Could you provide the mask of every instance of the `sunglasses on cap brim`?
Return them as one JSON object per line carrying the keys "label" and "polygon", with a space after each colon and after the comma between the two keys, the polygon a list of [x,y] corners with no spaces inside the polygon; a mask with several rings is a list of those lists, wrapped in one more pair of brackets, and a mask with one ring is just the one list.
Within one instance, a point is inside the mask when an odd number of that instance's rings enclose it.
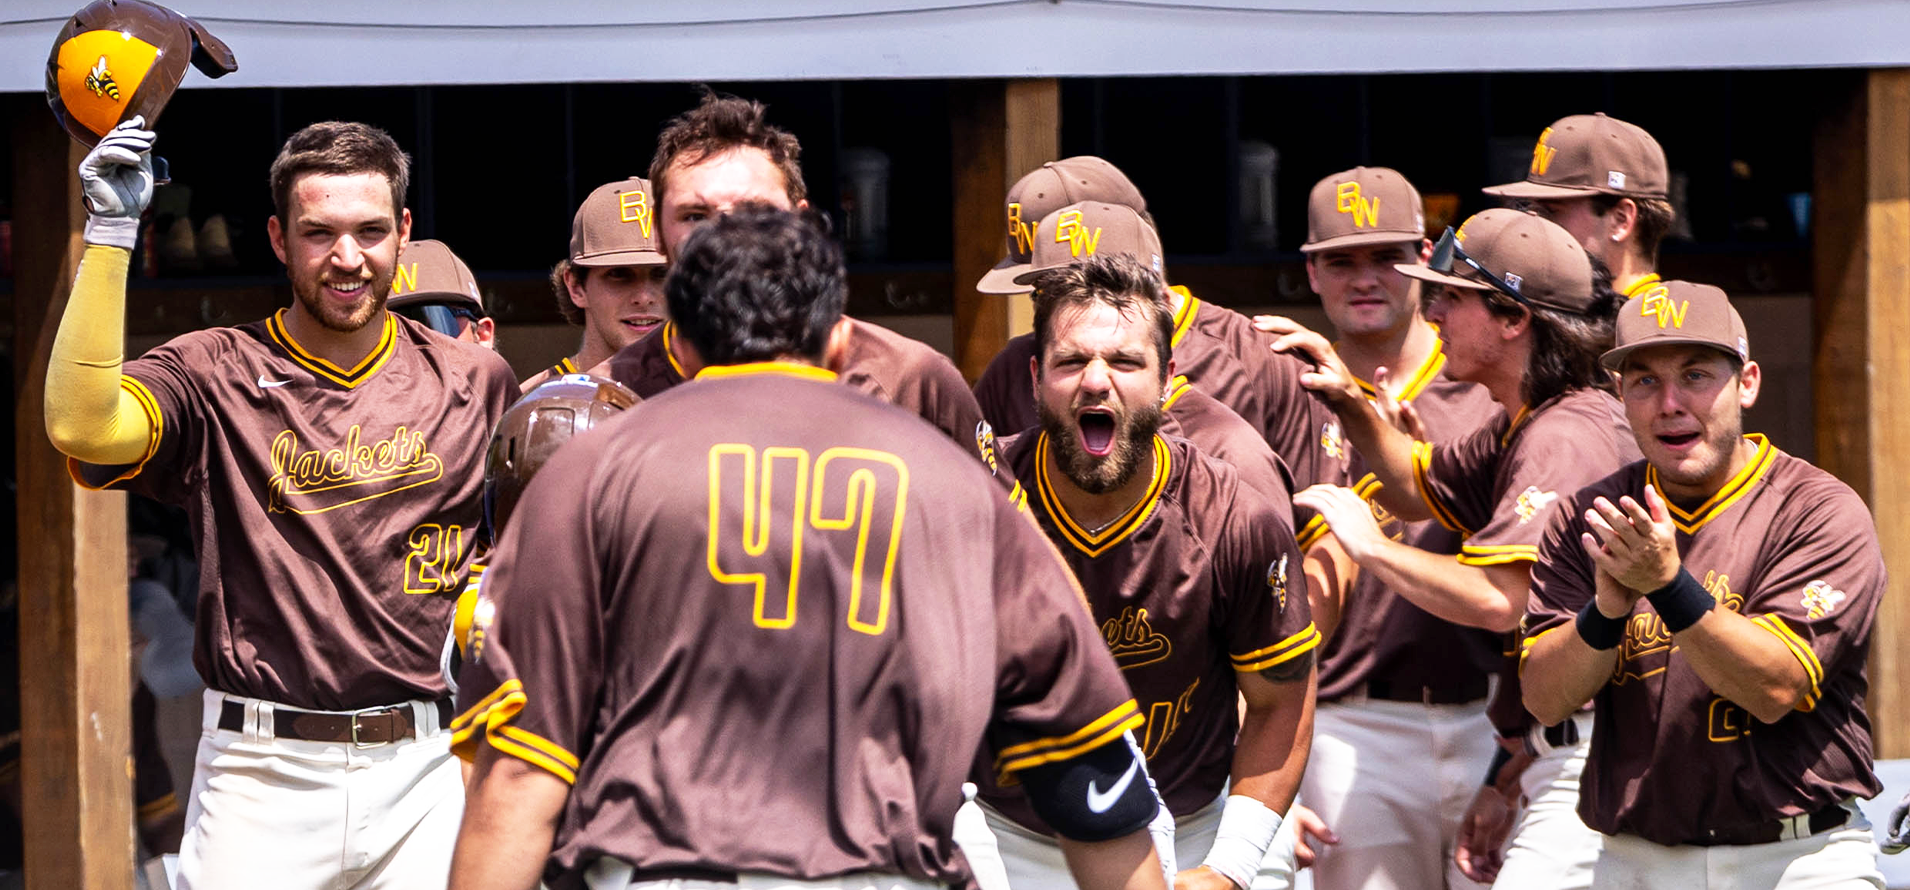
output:
{"label": "sunglasses on cap brim", "polygon": [[1447,275],[1452,275],[1455,261],[1461,261],[1483,277],[1483,283],[1504,294],[1520,304],[1528,307],[1532,304],[1498,275],[1494,274],[1468,255],[1458,246],[1455,229],[1449,225],[1435,245],[1427,266],[1429,270]]}
{"label": "sunglasses on cap brim", "polygon": [[460,319],[468,319],[473,323],[485,317],[483,313],[464,306],[431,303],[400,307],[391,311],[420,323],[439,333],[455,338],[459,336],[462,330]]}

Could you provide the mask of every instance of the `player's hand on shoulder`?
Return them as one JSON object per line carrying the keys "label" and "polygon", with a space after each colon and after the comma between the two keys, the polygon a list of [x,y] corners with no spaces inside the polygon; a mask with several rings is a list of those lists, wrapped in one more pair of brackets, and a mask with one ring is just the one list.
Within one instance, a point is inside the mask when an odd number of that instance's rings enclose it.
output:
{"label": "player's hand on shoulder", "polygon": [[1174,877],[1174,890],[1239,890],[1233,881],[1214,869],[1204,866],[1199,866],[1183,870]]}
{"label": "player's hand on shoulder", "polygon": [[1322,335],[1289,318],[1278,316],[1255,316],[1253,323],[1256,329],[1276,336],[1269,348],[1276,352],[1291,354],[1312,365],[1312,370],[1300,375],[1299,382],[1303,387],[1318,394],[1336,408],[1356,404],[1365,397],[1357,382],[1328,340]]}
{"label": "player's hand on shoulder", "polygon": [[1430,437],[1420,417],[1410,400],[1397,400],[1389,390],[1389,369],[1381,367],[1376,369],[1373,386],[1377,394],[1375,406],[1383,421],[1418,441],[1429,441]]}
{"label": "player's hand on shoulder", "polygon": [[155,136],[153,131],[145,129],[143,116],[135,116],[111,131],[85,156],[78,168],[84,202],[89,214],[85,235],[86,242],[131,250],[136,238],[139,219],[152,198],[155,181],[151,151]]}
{"label": "player's hand on shoulder", "polygon": [[1373,554],[1388,538],[1377,522],[1368,503],[1350,489],[1328,484],[1316,484],[1294,495],[1293,502],[1296,506],[1312,509],[1321,516],[1347,555],[1356,562],[1362,562]]}

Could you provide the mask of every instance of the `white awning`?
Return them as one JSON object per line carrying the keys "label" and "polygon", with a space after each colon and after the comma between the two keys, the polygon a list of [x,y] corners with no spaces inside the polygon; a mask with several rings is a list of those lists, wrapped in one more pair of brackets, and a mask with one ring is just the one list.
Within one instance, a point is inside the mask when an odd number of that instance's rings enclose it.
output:
{"label": "white awning", "polygon": [[[229,0],[182,0],[176,8],[199,19],[235,49],[241,69],[216,85],[247,87],[639,81],[1423,72],[1449,71],[1602,70],[1910,65],[1910,3],[1903,0],[1109,0],[653,0],[551,0],[537,4],[507,0],[331,0],[323,4]],[[76,0],[7,0],[0,15],[0,91],[40,91],[47,51]],[[193,72],[190,85],[212,83]]]}

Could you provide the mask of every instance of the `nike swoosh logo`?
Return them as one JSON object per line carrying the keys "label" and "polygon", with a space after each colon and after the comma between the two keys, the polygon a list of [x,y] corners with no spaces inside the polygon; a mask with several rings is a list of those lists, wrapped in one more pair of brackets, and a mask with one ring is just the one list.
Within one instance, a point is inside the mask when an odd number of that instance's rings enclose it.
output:
{"label": "nike swoosh logo", "polygon": [[1104,813],[1112,807],[1116,801],[1132,782],[1138,773],[1140,761],[1137,759],[1132,761],[1129,768],[1117,782],[1106,792],[1101,792],[1096,781],[1091,781],[1087,791],[1087,805],[1091,812],[1098,814]]}
{"label": "nike swoosh logo", "polygon": [[260,375],[257,379],[257,385],[262,389],[267,389],[282,386],[292,382],[290,379],[274,381],[268,380],[266,376]]}

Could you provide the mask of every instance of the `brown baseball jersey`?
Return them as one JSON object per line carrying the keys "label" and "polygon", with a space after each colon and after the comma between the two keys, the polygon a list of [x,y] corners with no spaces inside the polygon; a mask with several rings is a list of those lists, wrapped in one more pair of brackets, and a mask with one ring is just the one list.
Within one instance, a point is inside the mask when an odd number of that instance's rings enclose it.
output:
{"label": "brown baseball jersey", "polygon": [[[1338,630],[1324,647],[1319,668],[1319,701],[1330,701],[1384,687],[1394,696],[1428,696],[1443,703],[1456,703],[1484,697],[1489,675],[1502,668],[1503,635],[1458,625],[1435,617],[1387,587],[1373,573],[1362,573],[1346,598]],[[1444,377],[1446,357],[1437,345],[1399,393],[1399,399],[1413,402],[1433,443],[1449,443],[1503,415],[1484,387]],[[1383,532],[1393,539],[1432,553],[1458,555],[1464,538],[1432,520],[1405,523],[1370,498],[1382,486],[1349,443],[1342,446],[1355,492],[1367,499]],[[1314,516],[1298,536],[1304,550],[1329,532],[1324,519]],[[1370,398],[1378,396],[1370,382],[1358,381]]]}
{"label": "brown baseball jersey", "polygon": [[1059,557],[1026,518],[989,489],[987,472],[913,415],[834,382],[834,374],[807,366],[769,363],[706,369],[695,381],[646,401],[558,453],[530,487],[521,510],[543,521],[511,524],[484,576],[496,612],[463,675],[453,744],[468,757],[479,739],[573,783],[546,874],[554,887],[574,886],[583,868],[604,855],[626,860],[643,876],[715,877],[742,870],[808,880],[856,872],[894,873],[952,883],[967,878],[950,834],[971,759],[985,745],[993,770],[1008,776],[1115,742],[1143,721]]}
{"label": "brown baseball jersey", "polygon": [[[1079,578],[1102,637],[1148,719],[1138,738],[1163,799],[1174,815],[1185,816],[1215,801],[1227,783],[1238,725],[1236,672],[1260,672],[1312,652],[1321,643],[1307,603],[1298,551],[1285,512],[1248,489],[1230,466],[1200,454],[1187,440],[1156,436],[1151,443],[1154,461],[1153,481],[1140,501],[1107,528],[1091,532],[1072,519],[1047,481],[1051,456],[1046,433],[1037,431],[1014,438],[1003,457],[1029,495],[1029,511]],[[1040,832],[1048,830],[1024,801],[997,787],[983,786],[986,800],[1011,818]]]}
{"label": "brown baseball jersey", "polygon": [[527,393],[541,384],[565,375],[579,373],[575,363],[570,357],[565,357],[549,368],[543,370],[527,378],[519,384],[520,393]]}
{"label": "brown baseball jersey", "polygon": [[447,694],[438,666],[441,646],[468,563],[478,547],[485,451],[494,425],[518,394],[505,360],[485,348],[435,334],[418,323],[387,313],[379,345],[353,369],[341,368],[311,354],[285,330],[283,310],[263,322],[187,333],[125,364],[121,385],[145,406],[155,432],[144,461],[112,468],[69,461],[76,480],[90,487],[117,486],[188,510],[202,576],[197,608],[195,666],[212,689],[308,709],[346,710]]}
{"label": "brown baseball jersey", "polygon": [[[1295,491],[1315,483],[1343,483],[1342,463],[1328,456],[1329,443],[1339,440],[1338,426],[1330,410],[1301,387],[1298,377],[1310,369],[1302,359],[1270,351],[1273,336],[1254,329],[1251,319],[1235,311],[1201,301],[1180,285],[1171,288],[1181,299],[1173,321],[1172,348],[1175,372],[1249,422],[1287,466]],[[1032,333],[1011,339],[976,383],[975,394],[984,415],[997,430],[1025,430],[1038,423],[1028,362],[1038,354]]]}
{"label": "brown baseball jersey", "polygon": [[[1537,561],[1539,540],[1559,499],[1641,457],[1617,398],[1599,389],[1578,389],[1556,397],[1535,408],[1522,408],[1514,418],[1500,411],[1492,421],[1457,440],[1445,444],[1416,443],[1412,465],[1422,496],[1434,517],[1447,529],[1467,536],[1457,558],[1461,563],[1480,566]],[[1515,737],[1534,723],[1522,705],[1516,670],[1517,640],[1505,642],[1500,682],[1487,709],[1494,726],[1505,737]]]}
{"label": "brown baseball jersey", "polygon": [[[1758,451],[1745,468],[1702,504],[1671,505],[1683,568],[1704,583],[1722,607],[1740,613],[1784,643],[1810,679],[1809,691],[1793,713],[1767,725],[1710,689],[1691,666],[1647,599],[1635,604],[1613,673],[1593,699],[1596,723],[1581,789],[1579,812],[1589,826],[1608,834],[1632,834],[1659,844],[1703,843],[1713,831],[1741,829],[1813,812],[1853,796],[1868,798],[1880,793],[1864,702],[1871,629],[1887,577],[1871,516],[1859,497],[1841,481],[1753,435]],[[1573,633],[1574,616],[1595,594],[1595,567],[1580,541],[1589,526],[1582,516],[1596,497],[1644,499],[1645,485],[1657,486],[1655,470],[1641,460],[1577,493],[1550,523],[1534,573],[1525,650],[1546,633]]]}
{"label": "brown baseball jersey", "polygon": [[[992,473],[999,473],[994,430],[983,421],[980,409],[959,372],[948,359],[931,347],[877,325],[851,318],[851,326],[839,379],[844,384],[919,415],[982,460]],[[615,380],[646,399],[683,382],[686,376],[669,345],[678,334],[671,322],[624,348],[589,372]]]}
{"label": "brown baseball jersey", "polygon": [[1159,430],[1163,434],[1187,439],[1203,454],[1230,465],[1240,474],[1242,481],[1276,505],[1284,516],[1292,516],[1290,472],[1253,427],[1227,407],[1194,387],[1183,375],[1171,379],[1163,400],[1163,422]]}

